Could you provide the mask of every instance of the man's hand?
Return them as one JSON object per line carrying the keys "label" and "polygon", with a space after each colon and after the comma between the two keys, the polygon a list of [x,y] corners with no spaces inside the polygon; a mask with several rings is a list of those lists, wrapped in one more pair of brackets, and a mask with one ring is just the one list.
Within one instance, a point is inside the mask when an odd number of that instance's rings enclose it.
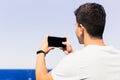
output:
{"label": "man's hand", "polygon": [[67,37],[66,36],[67,41],[62,43],[67,46],[65,47],[67,48],[60,48],[67,54],[74,52],[73,51],[72,47]]}
{"label": "man's hand", "polygon": [[46,52],[46,54],[51,50],[55,48],[53,47],[49,47],[48,44],[48,35],[47,35],[44,42],[42,44],[39,49],[40,50],[44,50],[42,51]]}

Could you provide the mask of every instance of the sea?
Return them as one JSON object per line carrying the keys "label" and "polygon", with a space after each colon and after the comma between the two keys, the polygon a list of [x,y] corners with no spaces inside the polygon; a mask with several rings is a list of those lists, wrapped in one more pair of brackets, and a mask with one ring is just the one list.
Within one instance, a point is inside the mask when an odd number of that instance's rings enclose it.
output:
{"label": "sea", "polygon": [[[36,80],[35,75],[35,69],[0,69],[0,80]],[[49,72],[51,69],[48,69]]]}

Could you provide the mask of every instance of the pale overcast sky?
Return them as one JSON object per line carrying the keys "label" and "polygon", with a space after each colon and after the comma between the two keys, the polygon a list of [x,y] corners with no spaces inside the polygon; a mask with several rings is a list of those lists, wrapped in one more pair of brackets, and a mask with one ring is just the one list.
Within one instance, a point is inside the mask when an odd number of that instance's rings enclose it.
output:
{"label": "pale overcast sky", "polygon": [[[107,20],[106,27],[104,33],[104,39],[107,44],[110,44],[119,49],[120,49],[120,4],[119,6],[120,1],[118,0],[69,0],[0,0],[0,69],[7,68],[35,68],[36,52],[38,50],[39,46],[43,41],[45,37],[47,34],[55,36],[68,36],[73,47],[76,50],[83,48],[83,46],[78,44],[77,39],[75,33],[75,21],[74,10],[82,4],[88,2],[95,2],[99,3],[103,5],[106,11],[107,15]],[[46,58],[47,60],[47,66],[48,68],[52,68],[56,66],[59,61],[65,56],[62,51],[58,50],[60,49],[55,49],[48,54]]]}

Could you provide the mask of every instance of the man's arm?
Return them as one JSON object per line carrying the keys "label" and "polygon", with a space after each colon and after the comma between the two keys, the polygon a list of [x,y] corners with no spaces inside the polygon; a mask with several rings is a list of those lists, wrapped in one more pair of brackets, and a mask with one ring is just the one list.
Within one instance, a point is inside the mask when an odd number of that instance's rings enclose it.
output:
{"label": "man's arm", "polygon": [[46,66],[45,59],[45,55],[52,49],[54,48],[52,47],[48,47],[48,41],[47,43],[48,39],[47,41],[48,37],[48,35],[45,39],[45,40],[41,46],[40,46],[39,50],[45,51],[42,53],[37,54],[36,65],[36,80],[53,80],[52,77],[51,73],[48,72]]}
{"label": "man's arm", "polygon": [[50,72],[49,74],[46,67],[45,58],[45,54],[43,53],[41,53],[37,55],[36,66],[36,80],[53,80]]}
{"label": "man's arm", "polygon": [[[46,66],[45,59],[45,55],[51,50],[55,48],[53,47],[48,47],[48,35],[45,40],[41,46],[40,46],[39,50],[45,51],[44,52],[37,54],[36,67],[36,80],[53,80],[51,73],[52,72],[48,72]],[[65,49],[61,49],[67,54],[72,52],[72,48],[68,41],[68,40],[66,41],[68,42],[62,43],[66,45],[66,48]]]}

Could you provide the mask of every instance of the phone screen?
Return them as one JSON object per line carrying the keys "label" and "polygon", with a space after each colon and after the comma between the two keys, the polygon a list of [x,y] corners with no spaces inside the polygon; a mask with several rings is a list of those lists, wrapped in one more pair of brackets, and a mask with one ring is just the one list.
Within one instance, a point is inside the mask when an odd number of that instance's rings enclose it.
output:
{"label": "phone screen", "polygon": [[48,36],[48,46],[55,47],[61,47],[66,48],[66,45],[65,45],[61,43],[66,41],[66,38],[60,37]]}

